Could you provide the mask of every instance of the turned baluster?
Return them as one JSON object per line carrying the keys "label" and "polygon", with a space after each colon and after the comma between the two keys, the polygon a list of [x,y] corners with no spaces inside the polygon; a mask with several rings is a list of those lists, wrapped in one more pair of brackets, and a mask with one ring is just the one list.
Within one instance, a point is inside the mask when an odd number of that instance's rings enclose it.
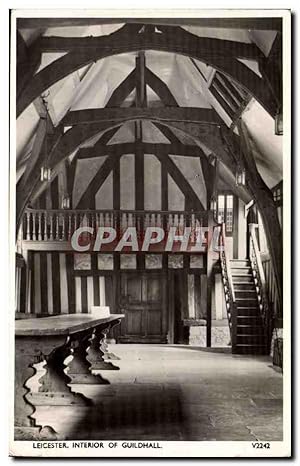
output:
{"label": "turned baluster", "polygon": [[27,224],[26,235],[26,240],[30,240],[30,212],[26,212],[26,220]]}
{"label": "turned baluster", "polygon": [[103,227],[104,225],[104,216],[102,212],[101,212],[99,216],[99,226]]}
{"label": "turned baluster", "polygon": [[156,213],[152,213],[151,216],[151,226],[156,226],[156,221],[157,217]]}
{"label": "turned baluster", "polygon": [[56,213],[55,216],[56,222],[56,226],[55,239],[58,240],[59,240],[59,214]]}
{"label": "turned baluster", "polygon": [[127,226],[128,219],[127,217],[127,213],[125,212],[122,216],[122,232],[126,230]]}
{"label": "turned baluster", "polygon": [[41,225],[42,215],[40,211],[38,214],[38,234],[37,236],[39,241],[43,240],[42,239],[42,223]]}
{"label": "turned baluster", "polygon": [[65,237],[66,231],[66,227],[65,223],[66,219],[65,214],[60,215],[62,216],[62,240],[63,240],[67,239]]}
{"label": "turned baluster", "polygon": [[35,242],[36,238],[36,215],[33,211],[32,216],[33,227],[32,232],[32,238]]}
{"label": "turned baluster", "polygon": [[194,212],[191,216],[191,238],[192,242],[195,242],[196,238],[195,221],[195,216]]}
{"label": "turned baluster", "polygon": [[184,234],[185,224],[186,219],[187,217],[187,213],[186,215],[182,214],[181,213],[178,217],[179,226],[179,230],[180,234]]}
{"label": "turned baluster", "polygon": [[[89,227],[94,228],[94,217],[93,212],[89,212],[88,217],[89,218],[88,225]],[[91,239],[95,238],[94,237],[94,231],[93,229],[93,234],[91,234]]]}
{"label": "turned baluster", "polygon": [[161,215],[159,212],[156,216],[156,225],[157,227],[161,227],[162,225]]}
{"label": "turned baluster", "polygon": [[178,231],[179,227],[179,218],[178,214],[174,214],[173,219],[173,226],[176,227],[176,231]]}
{"label": "turned baluster", "polygon": [[69,214],[68,219],[68,240],[70,240],[72,235],[72,216],[73,215]]}
{"label": "turned baluster", "polygon": [[53,241],[54,237],[53,236],[53,216],[51,212],[50,217],[50,241]]}
{"label": "turned baluster", "polygon": [[48,213],[44,212],[44,241],[47,241],[48,239],[47,224],[47,214]]}
{"label": "turned baluster", "polygon": [[76,231],[78,227],[78,218],[77,213],[74,213],[74,231]]}

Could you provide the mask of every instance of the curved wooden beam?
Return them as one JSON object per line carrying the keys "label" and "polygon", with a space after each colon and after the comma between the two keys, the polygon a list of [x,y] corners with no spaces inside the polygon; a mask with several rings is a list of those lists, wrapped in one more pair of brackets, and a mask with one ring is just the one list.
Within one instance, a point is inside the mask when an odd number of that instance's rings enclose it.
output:
{"label": "curved wooden beam", "polygon": [[109,121],[112,122],[122,123],[126,121],[146,119],[161,122],[191,122],[201,124],[217,125],[218,126],[223,125],[223,122],[215,110],[213,109],[186,107],[160,107],[156,108],[136,107],[128,108],[103,108],[79,110],[68,112],[61,122],[64,127],[76,125],[86,125],[104,123]]}
{"label": "curved wooden beam", "polygon": [[[153,143],[139,142],[141,149],[144,154],[154,154],[159,151],[162,154],[167,154],[184,156],[189,157],[206,157],[204,153],[198,145],[187,145],[180,143]],[[108,145],[103,144],[98,146],[98,144],[90,148],[83,148],[78,151],[77,158],[81,160],[99,157],[114,154],[133,154],[136,150],[136,142],[131,142],[127,143],[120,143]]]}
{"label": "curved wooden beam", "polygon": [[281,31],[282,27],[282,18],[278,17],[242,17],[230,18],[226,17],[214,18],[174,18],[99,18],[92,17],[70,18],[58,18],[54,17],[48,18],[18,18],[18,28],[31,29],[57,27],[85,26],[109,24],[130,23],[176,26],[182,25],[209,28],[221,28],[255,30],[266,30]]}
{"label": "curved wooden beam", "polygon": [[185,51],[190,51],[198,48],[205,57],[214,55],[247,59],[257,59],[263,56],[262,52],[258,48],[255,44],[207,37],[199,37],[178,26],[174,27],[170,26],[164,28],[162,33],[151,32],[148,28],[147,32],[139,32],[138,30],[143,28],[143,22],[133,30],[133,26],[127,25],[128,39],[132,39],[127,43],[122,45],[117,40],[124,39],[125,35],[124,30],[119,30],[109,35],[95,37],[91,36],[87,37],[75,37],[43,36],[39,39],[39,48],[41,52],[61,52],[73,50],[80,48],[88,49],[109,47],[113,46],[125,48],[134,42],[145,45],[148,48],[152,45],[162,46],[166,40],[173,42],[175,47]]}
{"label": "curved wooden beam", "polygon": [[[115,107],[116,106],[120,106],[133,89],[135,85],[135,70],[127,76],[113,92],[106,105],[107,108]],[[111,128],[102,135],[99,140],[94,147],[100,146],[100,147],[108,143],[109,141],[120,128],[121,124]],[[33,192],[37,192],[41,187],[41,182],[35,177],[33,186],[30,192],[30,196],[32,196]],[[91,132],[94,136],[97,134],[97,129],[95,133],[92,127]],[[28,196],[26,200],[28,202],[29,198]],[[76,153],[75,160],[77,157]],[[56,139],[56,143],[58,142]],[[52,165],[53,167],[56,165]],[[39,171],[40,165],[38,169]],[[32,181],[30,184],[32,185]]]}
{"label": "curved wooden beam", "polygon": [[173,144],[181,144],[181,141],[169,127],[161,124],[157,122],[153,122],[154,126]]}
{"label": "curved wooden beam", "polygon": [[282,300],[283,272],[283,253],[282,230],[279,221],[277,209],[272,192],[265,183],[258,170],[255,161],[247,127],[243,121],[239,119],[238,128],[242,151],[241,152],[246,170],[248,186],[254,200],[255,200],[262,218],[265,232],[274,270],[277,288],[280,300]]}
{"label": "curved wooden beam", "polygon": [[[194,140],[196,144],[202,143],[213,152],[218,159],[222,162],[234,180],[236,164],[224,140],[223,132],[230,133],[226,127],[220,127],[216,125],[204,125],[175,122],[167,123],[165,122],[161,124],[167,129],[172,130],[173,127]],[[76,150],[79,146],[93,137],[99,132],[106,131],[94,148],[82,149],[83,153],[87,150],[96,151],[96,147],[99,143],[99,150],[103,148],[103,145],[107,143],[107,138],[103,140],[108,132],[111,138],[112,131],[121,126],[112,122],[107,122],[102,124],[82,125],[75,126],[62,135],[53,147],[48,159],[48,163],[51,168],[54,168]],[[178,151],[177,147],[184,151],[181,143],[177,142],[172,144],[175,156]],[[187,155],[192,155],[198,148],[191,146]],[[249,197],[249,193],[245,190],[244,197]],[[156,149],[153,144],[152,150]],[[151,147],[146,148],[150,151]]]}
{"label": "curved wooden beam", "polygon": [[[235,170],[235,162],[231,154],[230,150],[226,148],[226,144],[222,136],[222,132],[230,132],[224,125],[204,123],[200,124],[198,123],[180,122],[175,121],[171,122],[164,120],[161,124],[172,130],[172,128],[182,131],[182,133],[191,137],[194,141],[202,143],[206,146],[225,164],[233,171]],[[81,145],[93,137],[100,132],[107,131],[120,126],[120,121],[116,122],[112,121],[106,121],[106,122],[83,125],[75,125],[64,134],[53,148],[49,156],[48,161],[49,165],[53,168],[59,163],[67,157]],[[155,123],[155,120],[149,120]]]}
{"label": "curved wooden beam", "polygon": [[267,84],[259,76],[238,60],[239,58],[259,60],[264,59],[261,51],[253,44],[248,44],[209,38],[200,38],[182,29],[179,34],[176,27],[176,33],[135,33],[126,33],[118,31],[109,36],[78,38],[43,37],[39,41],[40,51],[69,51],[66,55],[53,62],[36,74],[22,92],[17,103],[17,115],[21,114],[28,105],[52,85],[73,72],[90,63],[106,57],[123,53],[134,52],[146,50],[155,50],[176,53],[194,58],[207,64],[226,74],[243,87],[262,104],[265,109],[274,116],[273,99]]}

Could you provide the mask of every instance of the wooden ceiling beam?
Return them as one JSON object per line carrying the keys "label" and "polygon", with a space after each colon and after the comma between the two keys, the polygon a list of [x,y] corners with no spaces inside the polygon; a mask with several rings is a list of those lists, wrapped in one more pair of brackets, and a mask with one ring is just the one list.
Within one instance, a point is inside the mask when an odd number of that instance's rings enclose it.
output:
{"label": "wooden ceiling beam", "polygon": [[191,208],[196,211],[200,211],[207,209],[205,208],[188,181],[173,161],[169,156],[169,155],[158,150],[157,149],[155,155],[160,161],[162,166],[166,166],[165,167],[167,171],[173,179],[182,192],[186,197]]}
{"label": "wooden ceiling beam", "polygon": [[[141,142],[140,145],[141,149],[144,154],[154,154],[158,151],[163,154],[179,155],[185,157],[206,157],[203,151],[196,145],[187,145],[180,143],[167,144],[163,143],[151,143]],[[83,148],[78,151],[77,158],[81,160],[100,157],[114,154],[118,155],[131,154],[135,153],[136,147],[136,142],[130,143],[123,143],[107,145],[98,145],[91,148]]]}
{"label": "wooden ceiling beam", "polygon": [[49,123],[47,118],[41,118],[39,122],[30,158],[27,163],[26,168],[16,188],[16,228],[18,232],[24,210],[39,183],[40,171],[43,164],[46,158],[46,140],[51,144],[55,144],[60,135],[58,130],[52,134],[48,134]]}
{"label": "wooden ceiling beam", "polygon": [[274,41],[270,52],[267,58],[259,61],[259,69],[265,81],[268,85],[273,96],[277,104],[277,110],[282,112],[282,101],[283,97],[282,82],[282,34],[278,33]]}
{"label": "wooden ceiling beam", "polygon": [[[205,37],[200,37],[185,30],[179,27],[174,28],[170,27],[165,33],[148,32],[142,33],[129,37],[129,42],[124,44],[120,44],[120,31],[104,36],[74,37],[46,36],[41,36],[36,44],[41,52],[55,52],[53,53],[82,49],[91,50],[96,49],[103,50],[108,47],[114,48],[135,46],[140,50],[151,49],[152,46],[158,46],[166,45],[166,40],[174,42],[173,47],[178,48],[183,51],[197,53],[197,48],[203,57],[211,58],[215,55],[222,57],[248,59],[258,59],[263,56],[261,51],[255,44],[228,40]],[[115,36],[119,40],[113,40]]]}
{"label": "wooden ceiling beam", "polygon": [[[172,132],[173,128],[180,131],[185,135],[190,137],[196,144],[203,143],[223,163],[230,173],[234,176],[236,168],[236,163],[227,146],[223,133],[228,134],[232,134],[227,128],[217,125],[201,124],[203,125],[183,122],[162,122],[161,126]],[[99,133],[104,131],[109,132],[121,126],[110,121],[100,123],[95,123],[87,125],[79,125],[75,126],[62,135],[54,145],[48,158],[49,167],[54,168],[84,143]],[[181,148],[182,152],[187,153],[180,142],[177,141],[173,144],[175,153]],[[147,145],[147,151],[151,149],[151,145]],[[245,189],[245,197],[249,197]],[[189,150],[194,154],[194,148]],[[101,151],[102,143],[98,146]],[[155,150],[154,145],[151,150]],[[95,147],[91,150],[95,151]],[[105,133],[102,137],[105,137]]]}
{"label": "wooden ceiling beam", "polygon": [[107,177],[110,173],[117,165],[118,160],[121,156],[121,153],[116,156],[109,156],[102,165],[97,172],[87,187],[85,191],[81,196],[76,207],[78,209],[85,209],[89,207],[90,200],[94,198]]}
{"label": "wooden ceiling beam", "polygon": [[158,96],[165,106],[170,107],[178,107],[178,104],[176,100],[167,85],[155,74],[148,68],[146,66],[145,73],[145,77],[146,83]]}
{"label": "wooden ceiling beam", "polygon": [[29,83],[33,76],[35,72],[38,68],[41,62],[41,58],[42,54],[40,50],[36,49],[35,44],[28,48],[21,34],[17,30],[17,96],[21,96],[20,95],[24,89]]}
{"label": "wooden ceiling beam", "polygon": [[[125,153],[121,143],[118,148],[114,148],[112,144],[112,150],[108,151],[110,155],[99,169],[91,181],[82,195],[76,207],[76,208],[81,209],[88,208],[90,202],[95,196],[107,177],[117,164],[121,156]],[[159,145],[156,147],[149,148],[166,168],[168,172],[186,197],[190,201],[190,205],[192,205],[194,210],[205,210],[205,209],[195,192],[189,183],[173,161],[171,160],[167,151]],[[143,144],[138,143],[140,150],[144,150]]]}
{"label": "wooden ceiling beam", "polygon": [[136,75],[135,68],[121,83],[114,91],[106,105],[107,108],[110,108],[119,107],[135,88],[135,83]]}
{"label": "wooden ceiling beam", "polygon": [[102,18],[88,17],[72,18],[68,17],[64,18],[60,17],[45,18],[17,18],[17,27],[21,29],[26,29],[68,27],[89,26],[98,25],[130,23],[177,26],[183,25],[188,26],[197,26],[203,28],[239,29],[252,30],[268,30],[281,31],[282,27],[282,19],[277,17],[268,17],[262,18],[254,17],[230,18],[226,17],[214,18],[202,18],[190,17],[178,18],[148,18]]}
{"label": "wooden ceiling beam", "polygon": [[157,127],[160,132],[170,141],[170,143],[178,145],[182,144],[180,140],[175,134],[168,126],[160,124],[161,123],[155,122],[151,122],[153,123],[155,127]]}
{"label": "wooden ceiling beam", "polygon": [[202,143],[233,172],[235,172],[236,161],[227,147],[222,134],[227,134],[229,131],[225,125],[218,125],[200,124],[188,122],[178,122],[174,121],[169,123],[162,122],[163,125],[176,129],[189,136],[197,143]]}
{"label": "wooden ceiling beam", "polygon": [[146,81],[145,80],[145,53],[143,52],[139,52],[138,56],[136,58],[136,67],[135,71],[136,75],[136,107],[147,107]]}
{"label": "wooden ceiling beam", "polygon": [[[236,165],[234,159],[226,145],[222,133],[230,131],[226,128],[221,126],[208,124],[199,124],[183,122],[175,122],[162,122],[161,125],[172,132],[172,128],[182,131],[182,133],[191,137],[194,141],[202,143],[207,147],[234,173]],[[67,157],[81,145],[102,131],[107,131],[120,126],[120,125],[114,122],[109,121],[101,123],[94,123],[86,125],[76,125],[67,131],[53,148],[49,157],[49,165],[53,168],[65,158]],[[177,138],[174,144],[181,144]],[[171,110],[177,110],[175,108]]]}
{"label": "wooden ceiling beam", "polygon": [[67,51],[68,53],[56,60],[36,74],[24,89],[17,103],[17,116],[21,113],[32,101],[56,82],[82,67],[94,61],[117,54],[150,50],[155,50],[182,54],[200,60],[226,74],[242,86],[262,104],[271,113],[270,94],[269,89],[263,79],[238,60],[238,58],[259,60],[265,58],[256,45],[224,40],[198,37],[180,28],[180,34],[177,27],[175,33],[137,33],[138,24],[137,29],[133,33],[130,28],[106,36],[81,38],[41,37],[38,44],[40,51]]}
{"label": "wooden ceiling beam", "polygon": [[[107,108],[118,106],[120,106],[133,89],[135,84],[135,77],[134,72],[128,75],[113,92],[106,105]],[[102,135],[99,140],[94,147],[97,147],[98,145],[102,146],[108,143],[109,141],[119,129],[122,125],[118,125],[115,127],[111,128]],[[49,120],[49,115],[41,98],[35,99],[35,104],[38,112],[42,117],[44,114],[45,109]],[[38,182],[36,188],[34,189],[34,193],[39,193],[39,196],[43,191],[43,185],[45,188],[45,183]],[[74,160],[73,160],[71,172],[71,177],[75,175],[74,169],[75,171],[76,160],[78,155],[77,153]],[[95,135],[97,134],[92,129],[92,134]],[[55,148],[53,147],[48,151],[50,152]],[[51,166],[55,166],[55,160]],[[76,147],[73,149],[76,150]]]}
{"label": "wooden ceiling beam", "polygon": [[111,108],[89,109],[68,112],[61,122],[62,126],[65,126],[99,124],[108,122],[117,123],[133,120],[139,120],[144,119],[161,122],[190,122],[198,124],[213,125],[219,126],[224,124],[214,109],[186,107],[174,107],[170,108],[166,107],[150,108],[133,108]]}
{"label": "wooden ceiling beam", "polygon": [[257,205],[262,218],[265,233],[267,238],[268,246],[272,261],[278,293],[281,301],[282,293],[283,261],[282,232],[278,216],[277,207],[275,203],[272,191],[267,186],[261,176],[257,168],[254,157],[250,139],[246,125],[242,120],[239,120],[238,127],[244,165],[246,170],[247,183],[253,198]]}

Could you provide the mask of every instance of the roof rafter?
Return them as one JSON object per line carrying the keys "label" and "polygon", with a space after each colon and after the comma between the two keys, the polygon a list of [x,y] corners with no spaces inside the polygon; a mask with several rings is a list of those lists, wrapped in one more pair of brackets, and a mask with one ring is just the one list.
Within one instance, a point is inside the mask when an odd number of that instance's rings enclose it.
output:
{"label": "roof rafter", "polygon": [[169,154],[161,152],[160,150],[157,150],[154,155],[158,158],[162,165],[164,165],[167,171],[181,190],[186,197],[193,209],[198,211],[205,210],[205,208],[192,187],[188,181],[180,170],[169,156]]}
{"label": "roof rafter", "polygon": [[164,82],[162,79],[161,79],[148,68],[146,66],[145,71],[145,77],[146,83],[158,96],[164,104],[166,106],[171,106],[178,107],[178,104],[176,100],[168,87]]}
{"label": "roof rafter", "polygon": [[106,105],[106,107],[110,108],[119,107],[122,103],[130,94],[134,89],[135,87],[135,73],[136,75],[135,68],[120,84],[114,91]]}
{"label": "roof rafter", "polygon": [[79,209],[83,209],[88,207],[91,198],[95,197],[98,191],[111,171],[117,166],[117,163],[120,158],[122,154],[120,153],[118,154],[110,155],[96,173],[84,192],[81,196],[78,202],[77,207]]}
{"label": "roof rafter", "polygon": [[[122,32],[118,31],[108,36],[80,38],[40,37],[38,44],[40,52],[53,51],[69,51],[66,55],[56,60],[36,74],[21,94],[17,104],[17,111],[18,115],[38,96],[56,82],[89,63],[108,56],[135,51],[156,50],[182,54],[199,60],[215,68],[231,77],[259,101],[273,117],[276,110],[272,95],[266,82],[238,59],[263,60],[264,56],[256,45],[218,39],[198,37],[180,28],[175,27],[176,31],[165,33],[158,33],[152,32],[138,33],[139,25],[130,25]],[[132,26],[136,27],[130,33]]]}

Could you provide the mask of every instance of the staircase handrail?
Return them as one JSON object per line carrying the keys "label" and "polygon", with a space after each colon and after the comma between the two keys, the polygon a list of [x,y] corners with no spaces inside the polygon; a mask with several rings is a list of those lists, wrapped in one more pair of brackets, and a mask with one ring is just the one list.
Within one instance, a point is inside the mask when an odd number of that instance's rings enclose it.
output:
{"label": "staircase handrail", "polygon": [[250,245],[249,252],[251,265],[254,276],[255,286],[256,284],[256,290],[258,294],[260,312],[263,319],[264,325],[269,328],[270,321],[271,316],[269,314],[269,301],[267,295],[266,286],[266,282],[264,270],[261,258],[261,255],[257,239],[256,232],[258,228],[258,224],[251,223],[249,226],[249,233]]}
{"label": "staircase handrail", "polygon": [[226,245],[226,236],[225,223],[222,223],[221,228],[221,241],[220,258],[222,274],[223,281],[225,294],[226,305],[228,317],[231,336],[231,340],[233,352],[236,345],[236,338],[237,316],[237,308],[232,276],[231,270],[230,259]]}

